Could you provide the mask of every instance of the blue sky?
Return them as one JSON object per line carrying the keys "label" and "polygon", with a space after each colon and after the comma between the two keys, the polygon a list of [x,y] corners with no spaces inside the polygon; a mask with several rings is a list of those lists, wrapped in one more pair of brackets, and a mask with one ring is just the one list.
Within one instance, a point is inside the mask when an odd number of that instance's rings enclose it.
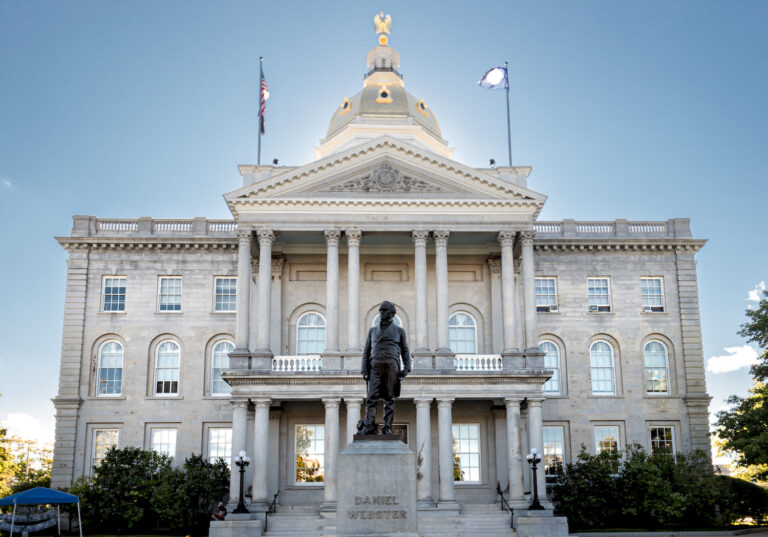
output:
{"label": "blue sky", "polygon": [[[0,419],[30,434],[52,436],[64,300],[66,254],[52,238],[70,232],[73,213],[106,217],[211,218],[230,217],[221,194],[240,186],[237,163],[256,163],[258,59],[262,55],[270,92],[262,160],[293,164],[309,163],[337,105],[362,87],[366,51],[375,45],[372,16],[382,9],[393,16],[391,45],[399,51],[407,89],[428,102],[460,161],[477,167],[506,160],[505,94],[477,88],[476,81],[490,67],[510,61],[513,163],[534,166],[528,186],[550,196],[540,219],[574,218],[583,220],[691,218],[695,237],[710,239],[698,258],[705,359],[736,354],[747,364],[751,354],[737,334],[750,290],[768,278],[764,212],[768,190],[763,160],[768,146],[768,31],[768,3],[761,1],[624,1],[374,2],[366,1],[317,2],[180,1],[0,1],[0,394]],[[745,367],[733,371],[707,374],[714,412],[730,393],[745,393],[751,382]],[[733,367],[739,360],[728,357],[711,363]]]}

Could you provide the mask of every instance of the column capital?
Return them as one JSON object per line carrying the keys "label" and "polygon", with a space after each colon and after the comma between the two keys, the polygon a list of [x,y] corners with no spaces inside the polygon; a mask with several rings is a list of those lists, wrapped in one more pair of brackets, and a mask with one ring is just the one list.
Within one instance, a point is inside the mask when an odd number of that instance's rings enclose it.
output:
{"label": "column capital", "polygon": [[426,247],[426,243],[429,235],[429,230],[413,230],[412,233],[412,239],[416,247]]}
{"label": "column capital", "polygon": [[533,241],[535,237],[535,230],[524,230],[520,232],[521,241],[523,246],[533,246]]}
{"label": "column capital", "polygon": [[521,402],[522,404],[523,398],[521,397],[508,397],[503,399],[507,408],[514,407],[516,406],[519,411],[520,406]]}
{"label": "column capital", "polygon": [[257,232],[258,240],[260,246],[265,247],[270,246],[274,243],[275,239],[275,234],[273,230],[269,229],[258,229]]}
{"label": "column capital", "polygon": [[436,246],[441,247],[446,247],[450,233],[450,231],[446,230],[433,230],[433,237]]}
{"label": "column capital", "polygon": [[344,397],[344,403],[348,406],[352,405],[353,406],[360,406],[364,403],[365,399],[366,398],[348,398]]}
{"label": "column capital", "polygon": [[529,408],[534,407],[541,407],[544,400],[544,398],[526,398],[527,405]]}
{"label": "column capital", "polygon": [[323,398],[321,399],[326,408],[331,407],[338,407],[340,404],[341,399],[337,397],[333,397],[331,398]]}
{"label": "column capital", "polygon": [[413,399],[416,407],[418,408],[422,408],[431,406],[432,401],[434,397],[414,397]]}
{"label": "column capital", "polygon": [[243,407],[247,409],[248,404],[248,400],[231,400],[230,403],[234,408],[239,408]]}
{"label": "column capital", "polygon": [[281,277],[284,264],[285,260],[285,257],[282,256],[271,259],[271,270],[273,278],[277,278]]}
{"label": "column capital", "polygon": [[487,260],[491,274],[501,274],[501,259],[497,257],[489,257]]}
{"label": "column capital", "polygon": [[358,229],[348,229],[344,231],[348,246],[352,246],[359,247],[362,238],[363,232]]}
{"label": "column capital", "polygon": [[249,243],[252,237],[252,229],[238,229],[236,233],[237,238],[239,244],[245,243]]}
{"label": "column capital", "polygon": [[271,403],[271,399],[267,398],[256,398],[258,399],[253,399],[251,400],[256,408],[258,409],[259,408],[263,409],[264,408],[269,409]]}
{"label": "column capital", "polygon": [[341,231],[337,229],[330,229],[324,231],[324,235],[327,246],[338,246],[340,239],[341,235]]}
{"label": "column capital", "polygon": [[497,234],[497,239],[499,243],[502,248],[513,247],[516,233],[514,230],[502,230]]}
{"label": "column capital", "polygon": [[443,408],[447,407],[450,408],[455,400],[455,398],[437,398],[437,403],[439,408]]}

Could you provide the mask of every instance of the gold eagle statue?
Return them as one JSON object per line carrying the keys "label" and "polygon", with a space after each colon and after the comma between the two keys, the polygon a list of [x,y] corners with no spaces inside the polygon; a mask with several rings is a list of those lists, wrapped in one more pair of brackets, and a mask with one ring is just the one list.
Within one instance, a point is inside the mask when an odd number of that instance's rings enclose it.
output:
{"label": "gold eagle statue", "polygon": [[381,12],[375,15],[374,21],[376,29],[376,34],[390,34],[391,28],[391,17],[388,13],[386,16]]}

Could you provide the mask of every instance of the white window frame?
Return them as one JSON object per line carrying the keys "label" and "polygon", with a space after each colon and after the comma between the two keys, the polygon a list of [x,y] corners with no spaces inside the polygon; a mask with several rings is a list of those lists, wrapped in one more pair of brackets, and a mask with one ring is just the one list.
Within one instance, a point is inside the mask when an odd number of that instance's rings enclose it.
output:
{"label": "white window frame", "polygon": [[[96,459],[97,441],[98,432],[115,432],[115,443],[106,448],[104,453],[106,454],[110,447],[117,447],[119,444],[119,437],[120,429],[112,427],[103,427],[94,427],[91,431],[91,447],[90,470],[90,475],[92,476],[95,467],[97,463]],[[105,458],[103,457],[99,458],[99,462]]]}
{"label": "white window frame", "polygon": [[[550,425],[544,424],[542,430],[543,441],[542,454],[543,461],[542,462],[541,471],[545,473],[545,481],[553,481],[556,477],[557,473],[547,474],[546,472],[547,458],[560,456],[560,466],[564,471],[566,463],[566,448],[565,425]],[[557,453],[557,449],[553,454],[548,448],[547,431],[548,430],[560,430],[559,447],[561,453]],[[557,441],[552,441],[553,445],[557,443]]]}
{"label": "white window frame", "polygon": [[[593,424],[593,432],[594,454],[600,454],[603,450],[600,448],[597,434],[599,430],[615,429],[616,435],[615,434],[616,444],[616,453],[620,454],[622,449],[621,432],[621,426],[617,424]],[[605,439],[605,435],[600,438]]]}
{"label": "white window frame", "polygon": [[[669,350],[667,345],[663,341],[656,339],[652,339],[643,344],[644,386],[645,394],[650,396],[657,395],[668,395],[670,392],[670,378],[669,355]],[[649,367],[647,362],[646,351],[647,347],[653,343],[658,343],[664,350],[664,358],[665,362],[664,371],[666,386],[666,390],[662,391],[658,390],[649,390],[648,387],[649,377],[648,379],[649,370],[659,370],[659,367]],[[654,382],[652,378],[650,382]]]}
{"label": "white window frame", "polygon": [[[237,293],[237,276],[225,276],[214,276],[213,287],[213,309],[214,313],[236,313]],[[232,309],[219,309],[217,299],[217,282],[220,280],[235,280],[235,294],[220,295],[228,297],[234,296],[234,304]]]}
{"label": "white window frame", "polygon": [[[231,468],[232,453],[232,427],[214,425],[207,427],[206,440],[206,460],[211,463],[215,463],[220,458],[224,459],[229,467]],[[218,434],[223,433],[225,437],[224,446],[226,452],[226,447],[229,446],[229,456],[214,456],[210,453],[213,445],[222,445],[219,443],[213,444],[212,437],[214,433]]]}
{"label": "white window frame", "polygon": [[[97,356],[97,367],[95,387],[95,395],[98,397],[103,397],[107,398],[114,397],[122,397],[122,392],[123,380],[122,376],[125,351],[123,344],[115,339],[110,339],[105,341],[98,347]],[[117,393],[101,393],[101,374],[103,369],[120,369],[120,381],[119,385],[120,389]],[[114,343],[120,346],[120,368],[104,368],[102,364],[102,354],[104,347],[110,343]]]}
{"label": "white window frame", "polygon": [[[152,392],[155,397],[178,397],[181,392],[181,347],[179,343],[172,339],[164,339],[155,346],[154,353],[154,367]],[[176,368],[177,373],[175,382],[176,382],[176,392],[158,392],[157,382],[174,382],[174,380],[158,380],[158,373],[159,369],[175,369],[170,367],[166,367],[160,368],[158,362],[158,356],[161,346],[169,342],[174,344],[178,350],[178,364]]]}
{"label": "white window frame", "polygon": [[[474,422],[458,422],[460,423],[453,422],[451,431],[452,439],[452,461],[455,465],[455,455],[458,453],[460,457],[463,452],[459,448],[458,452],[454,450],[453,443],[456,427],[475,427],[477,432],[477,452],[475,453],[470,451],[466,453],[468,456],[477,455],[477,480],[454,480],[453,482],[455,486],[470,485],[475,485],[483,482],[483,462],[481,436],[481,427],[480,423]],[[475,467],[470,464],[467,468],[470,470]],[[470,436],[469,441],[473,440]],[[461,442],[461,438],[459,438],[459,443]]]}
{"label": "white window frame", "polygon": [[[449,317],[448,324],[449,346],[454,353],[461,354],[478,354],[478,326],[477,319],[469,312],[465,310],[460,310],[452,313]],[[462,314],[467,315],[472,321],[473,344],[474,348],[472,351],[459,351],[452,348],[451,341],[451,320],[455,317]],[[457,327],[452,328],[458,328],[465,329],[470,327],[465,326]]]}
{"label": "white window frame", "polygon": [[[540,295],[539,293],[535,293],[536,307],[536,311],[539,313],[559,312],[558,287],[557,277],[543,276],[541,277],[536,277],[535,282],[537,283],[544,280],[551,280],[553,283],[554,291],[554,295]],[[545,297],[554,296],[554,304],[539,305],[538,300],[540,296]],[[535,284],[535,290],[538,290],[539,286]]]}
{"label": "white window frame", "polygon": [[[617,386],[616,363],[615,350],[612,344],[608,341],[604,339],[597,339],[590,344],[589,348],[590,370],[591,392],[593,396],[609,396],[617,394]],[[595,391],[594,381],[595,382],[593,374],[595,369],[608,369],[604,366],[600,366],[596,367],[592,362],[592,348],[599,343],[605,343],[610,348],[611,367],[611,379],[612,391]],[[604,382],[606,379],[597,379],[598,382]]]}
{"label": "white window frame", "polygon": [[652,431],[652,429],[667,429],[671,430],[672,451],[668,454],[673,456],[677,453],[676,447],[675,426],[672,424],[663,424],[665,423],[657,424],[653,423],[648,425],[649,449],[649,453],[655,453],[653,448],[654,446],[654,441]]}
{"label": "white window frame", "polygon": [[216,350],[220,345],[228,343],[232,348],[231,352],[235,349],[235,345],[233,341],[225,338],[217,341],[211,346],[210,357],[210,374],[209,395],[216,397],[228,397],[231,393],[231,386],[224,381],[220,380],[228,387],[223,391],[216,391],[214,387],[217,381],[217,370],[218,372],[218,379],[221,379],[220,371],[229,368],[229,358],[227,353],[227,367],[216,367],[215,356],[216,358]]}
{"label": "white window frame", "polygon": [[[660,276],[641,277],[641,306],[643,313],[662,313],[666,311],[665,305],[665,301],[664,278]],[[648,305],[642,304],[642,302],[645,296],[643,293],[643,283],[648,280],[658,280],[660,285],[660,305]],[[655,297],[656,295],[649,295]]]}
{"label": "white window frame", "polygon": [[[101,313],[124,313],[126,310],[127,284],[127,277],[123,275],[102,275],[101,304]],[[122,295],[119,293],[116,295],[111,294],[109,296],[122,296],[122,309],[107,309],[107,280],[122,280],[125,291]],[[118,298],[118,305],[120,302]]]}
{"label": "white window frame", "polygon": [[[324,315],[319,312],[314,310],[303,312],[296,321],[296,355],[307,356],[317,355],[324,352],[327,339],[327,321]],[[322,340],[322,349],[316,352],[300,352],[300,333],[302,328],[320,328],[318,327],[301,327],[301,320],[313,314],[318,316],[323,321],[323,333],[325,336]],[[314,341],[321,341],[321,340],[311,340]]]}
{"label": "white window frame", "polygon": [[[293,485],[302,487],[313,486],[324,486],[325,482],[325,471],[326,467],[325,462],[325,445],[324,441],[325,437],[325,425],[318,423],[296,423],[294,427],[293,458]],[[299,427],[305,427],[322,428],[323,432],[323,440],[313,440],[322,447],[323,464],[322,465],[323,481],[297,481],[297,460],[298,452],[297,447],[298,431]],[[319,455],[318,451],[312,454]]]}
{"label": "white window frame", "polygon": [[[167,275],[158,277],[157,300],[157,313],[182,313],[183,282],[183,276],[176,276]],[[179,283],[179,289],[178,294],[163,294],[163,280],[177,280]],[[163,304],[162,302],[163,296],[175,297],[178,296],[178,309],[162,309]]]}
{"label": "white window frame", "polygon": [[[546,382],[544,384],[542,388],[545,395],[560,395],[563,393],[562,384],[562,361],[561,357],[562,355],[560,347],[556,342],[550,339],[542,339],[538,345],[541,351],[542,344],[547,343],[553,345],[557,352],[557,368],[550,368],[546,363],[546,355],[545,358],[545,369],[553,369],[554,373],[552,377]],[[557,390],[546,389],[547,385],[553,381],[557,382]]]}
{"label": "white window frame", "polygon": [[[612,304],[611,279],[609,276],[590,276],[587,278],[588,296],[588,313],[610,313],[613,311]],[[589,295],[590,282],[593,280],[607,280],[607,289],[608,291],[607,295]],[[590,299],[592,296],[599,297],[607,296],[608,300],[608,305],[593,305],[589,304]]]}
{"label": "white window frame", "polygon": [[[151,451],[168,455],[176,460],[178,444],[178,428],[157,426],[150,428],[149,435],[149,446]],[[156,449],[155,436],[156,433],[164,433],[162,432],[173,433],[173,453]],[[161,444],[165,446],[165,443]]]}

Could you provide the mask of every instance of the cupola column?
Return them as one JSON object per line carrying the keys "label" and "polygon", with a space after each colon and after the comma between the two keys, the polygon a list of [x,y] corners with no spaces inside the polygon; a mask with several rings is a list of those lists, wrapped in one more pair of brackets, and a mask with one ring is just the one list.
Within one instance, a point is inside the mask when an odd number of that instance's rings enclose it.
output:
{"label": "cupola column", "polygon": [[325,352],[339,352],[339,315],[338,306],[339,266],[338,262],[339,256],[339,244],[341,233],[339,230],[331,229],[324,232],[327,249],[326,290],[326,341]]}
{"label": "cupola column", "polygon": [[361,352],[359,320],[359,301],[360,279],[360,271],[359,250],[362,234],[361,230],[351,229],[345,231],[348,248],[348,272],[347,276],[348,282],[348,309],[347,313],[348,319],[347,342],[348,340],[347,348],[348,352]]}
{"label": "cupola column", "polygon": [[416,330],[415,347],[414,351],[419,352],[425,352],[429,350],[428,337],[427,300],[427,267],[426,244],[429,232],[425,230],[416,230],[412,232],[412,238],[414,243],[415,253],[414,263],[415,269],[415,287],[416,309]]}
{"label": "cupola column", "polygon": [[251,267],[251,248],[252,232],[249,228],[237,231],[238,246],[237,284],[236,293],[236,311],[235,346],[238,351],[247,352],[248,348],[249,332],[248,328],[249,324]]}
{"label": "cupola column", "polygon": [[448,325],[448,276],[447,253],[447,243],[450,232],[446,230],[437,230],[432,233],[435,242],[436,258],[436,265],[435,269],[436,277],[436,294],[437,310],[436,314],[437,332],[437,352],[444,353],[450,353]]}

